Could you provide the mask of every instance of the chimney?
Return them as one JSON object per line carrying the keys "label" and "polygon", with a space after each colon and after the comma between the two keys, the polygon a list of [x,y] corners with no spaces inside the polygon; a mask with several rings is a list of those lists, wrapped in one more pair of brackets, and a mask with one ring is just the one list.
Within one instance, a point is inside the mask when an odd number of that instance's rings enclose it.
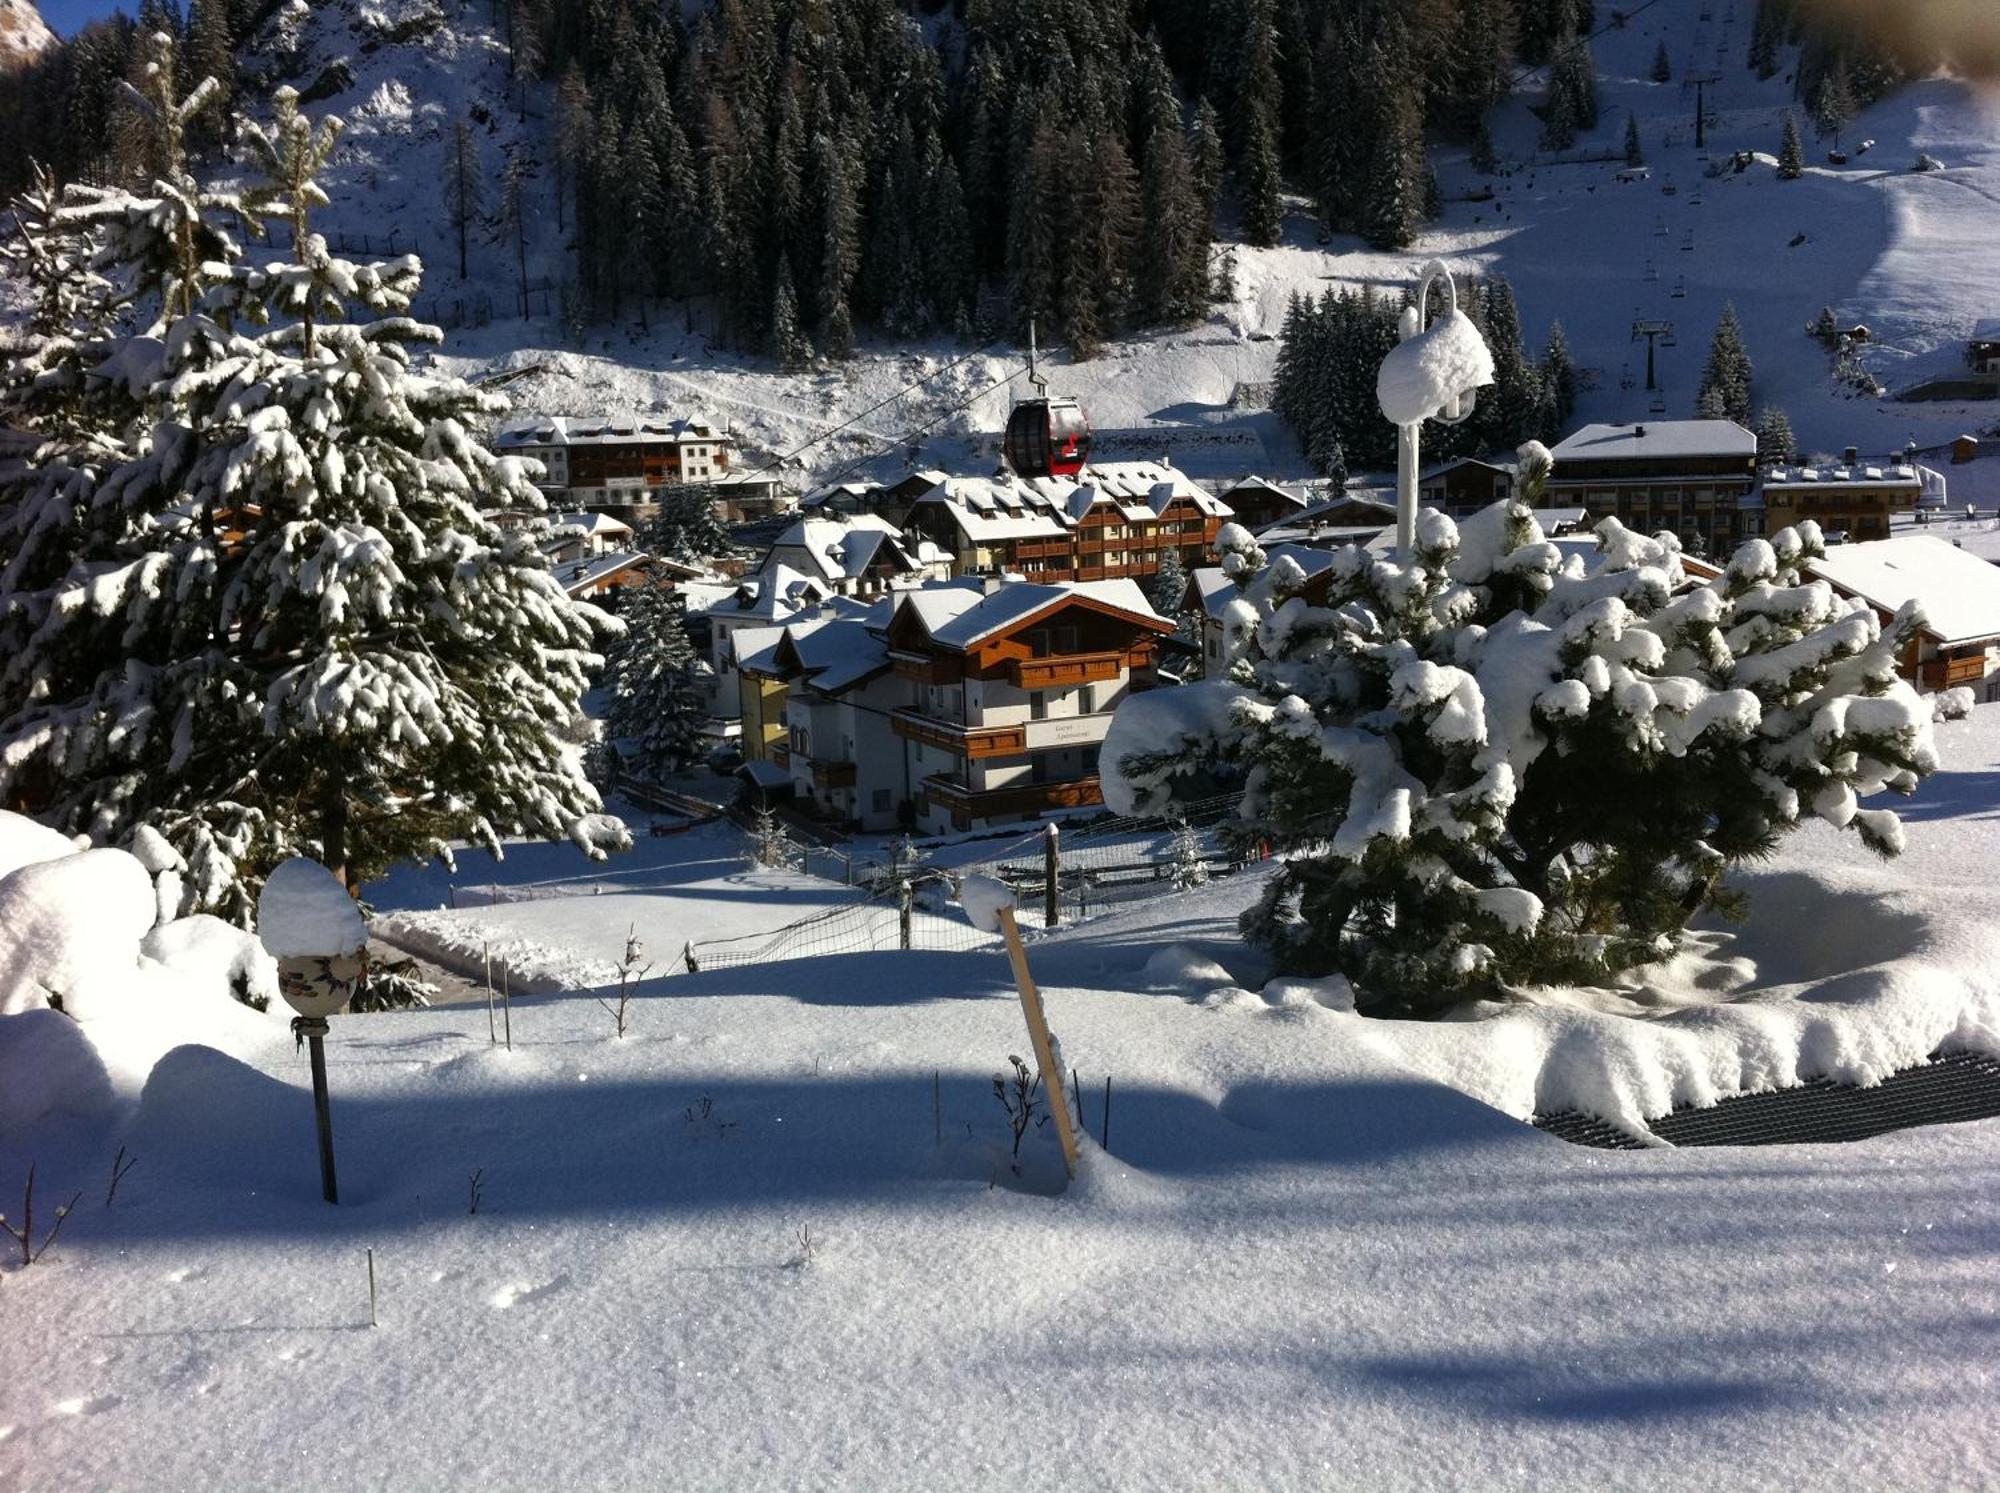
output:
{"label": "chimney", "polygon": [[1640,424],[1635,426],[1634,431],[1634,439],[1641,439],[1645,437],[1647,433],[1645,425]]}
{"label": "chimney", "polygon": [[1005,577],[999,574],[989,574],[981,577],[981,584],[982,594],[988,596],[996,594],[1005,583]]}
{"label": "chimney", "polygon": [[1844,448],[1843,464],[1850,468],[1858,466],[1858,447],[1850,445]]}

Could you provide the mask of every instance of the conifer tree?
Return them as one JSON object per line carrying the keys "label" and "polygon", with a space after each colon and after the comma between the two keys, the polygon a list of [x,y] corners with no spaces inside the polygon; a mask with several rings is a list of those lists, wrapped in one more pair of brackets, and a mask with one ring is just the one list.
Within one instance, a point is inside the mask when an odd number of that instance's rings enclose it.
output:
{"label": "conifer tree", "polygon": [[1542,360],[1541,381],[1545,393],[1550,419],[1545,435],[1551,439],[1567,425],[1575,412],[1577,393],[1576,370],[1560,320],[1552,324]]}
{"label": "conifer tree", "polygon": [[1759,415],[1755,429],[1757,440],[1757,459],[1760,467],[1774,467],[1787,465],[1793,460],[1797,449],[1797,443],[1787,414],[1780,406],[1766,405]]}
{"label": "conifer tree", "polygon": [[1673,74],[1671,62],[1666,44],[1663,38],[1658,45],[1651,69],[1650,76],[1653,82],[1663,84],[1671,81]]}
{"label": "conifer tree", "polygon": [[1719,410],[1717,415],[1704,414],[1704,418],[1727,418],[1747,427],[1751,419],[1753,369],[1734,306],[1727,303],[1716,328],[1698,397],[1702,410]]}
{"label": "conifer tree", "polygon": [[1487,447],[1512,447],[1536,433],[1541,401],[1538,373],[1526,352],[1517,304],[1510,285],[1504,277],[1495,275],[1484,288],[1484,337],[1494,357],[1495,375],[1493,387],[1482,393],[1475,407],[1475,421]]}
{"label": "conifer tree", "polygon": [[1148,599],[1154,611],[1163,617],[1178,618],[1184,610],[1188,576],[1177,549],[1163,551],[1159,567],[1148,587]]}
{"label": "conifer tree", "polygon": [[621,615],[626,631],[607,648],[604,681],[607,732],[625,742],[625,762],[642,777],[659,780],[683,771],[706,754],[703,730],[707,715],[698,656],[686,631],[684,599],[665,583],[652,582],[628,589]]}
{"label": "conifer tree", "polygon": [[796,371],[807,366],[811,360],[813,348],[800,329],[798,308],[789,262],[781,259],[778,266],[771,316],[771,354],[785,371]]}
{"label": "conifer tree", "polygon": [[1487,175],[1493,174],[1498,169],[1498,158],[1489,120],[1483,116],[1478,123],[1470,154],[1469,161],[1474,170]]}
{"label": "conifer tree", "polygon": [[1804,817],[1818,817],[1892,856],[1904,839],[1896,813],[1857,802],[1886,788],[1907,794],[1937,765],[1928,705],[1897,671],[1921,617],[1912,605],[1888,622],[1801,581],[1824,545],[1811,523],[1742,545],[1716,580],[1693,584],[1671,536],[1646,540],[1609,518],[1598,525],[1600,575],[1565,572],[1523,503],[1503,501],[1458,525],[1433,508],[1420,511],[1414,555],[1389,561],[1352,546],[1335,557],[1324,603],[1306,600],[1304,572],[1287,558],[1273,561],[1239,525],[1225,527],[1218,547],[1255,621],[1237,630],[1226,678],[1134,698],[1120,709],[1103,749],[1106,802],[1119,814],[1163,813],[1188,777],[1231,766],[1249,771],[1243,803],[1219,829],[1227,849],[1284,852],[1241,930],[1288,972],[1347,977],[1363,1015],[1432,1016],[1524,986],[1592,984],[1674,952],[1694,917],[1728,895],[1722,877],[1731,867],[1763,857]]}
{"label": "conifer tree", "polygon": [[455,121],[448,145],[443,177],[446,218],[456,237],[458,256],[458,280],[466,280],[468,271],[468,235],[481,210],[483,194],[483,174],[477,144],[468,121],[462,118]]}
{"label": "conifer tree", "polygon": [[1784,120],[1780,154],[1776,175],[1781,180],[1794,180],[1802,177],[1804,170],[1804,149],[1796,113],[1787,109]]}
{"label": "conifer tree", "polygon": [[659,513],[645,528],[640,539],[648,553],[685,563],[705,563],[730,552],[729,534],[718,515],[712,489],[707,484],[668,484],[658,489]]}
{"label": "conifer tree", "polygon": [[556,182],[558,232],[566,230],[565,209],[572,200],[580,198],[583,190],[582,180],[593,132],[594,105],[580,65],[573,60],[566,69],[557,90],[553,147]]}
{"label": "conifer tree", "polygon": [[1220,122],[1213,105],[1204,97],[1197,101],[1188,149],[1199,205],[1199,236],[1204,246],[1214,239],[1217,209],[1225,168],[1225,149],[1221,134]]}
{"label": "conifer tree", "polygon": [[550,575],[535,530],[500,531],[490,514],[543,507],[522,463],[493,456],[467,431],[505,406],[447,374],[411,372],[411,346],[439,339],[404,316],[422,273],[414,257],[363,266],[332,257],[306,220],[325,196],[296,166],[322,157],[335,129],[315,130],[281,91],[277,124],[250,137],[268,176],[247,206],[293,225],[303,251],[293,263],[247,267],[222,221],[245,205],[198,188],[187,172],[182,136],[205,91],[174,104],[170,43],[145,105],[166,171],[158,197],[73,187],[62,216],[104,234],[103,265],[151,319],[110,350],[137,413],[98,432],[92,469],[47,462],[8,485],[0,510],[13,533],[80,522],[92,506],[117,510],[119,528],[75,538],[99,563],[19,591],[17,616],[34,624],[0,674],[0,791],[33,783],[51,820],[114,842],[150,825],[188,861],[187,904],[247,920],[259,876],[284,855],[313,852],[355,886],[400,858],[426,858],[467,837],[497,850],[503,834],[568,835],[599,856],[595,793],[582,778],[565,728],[577,715],[596,629]]}
{"label": "conifer tree", "polygon": [[1625,134],[1624,152],[1626,164],[1631,167],[1638,167],[1644,165],[1644,152],[1636,115],[1629,112]]}

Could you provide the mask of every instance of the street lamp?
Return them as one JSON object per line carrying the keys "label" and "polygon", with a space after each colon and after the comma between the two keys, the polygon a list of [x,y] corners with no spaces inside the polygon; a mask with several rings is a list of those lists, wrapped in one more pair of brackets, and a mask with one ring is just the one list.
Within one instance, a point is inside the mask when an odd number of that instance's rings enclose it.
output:
{"label": "street lamp", "polygon": [[[1473,321],[1459,308],[1454,280],[1442,262],[1433,260],[1423,269],[1415,303],[1404,310],[1399,324],[1400,342],[1385,359],[1378,373],[1378,404],[1389,421],[1398,427],[1397,557],[1408,561],[1414,544],[1421,424],[1429,418],[1451,426],[1461,423],[1473,414],[1477,390],[1494,383],[1494,362],[1489,348]],[[1442,281],[1446,310],[1440,318],[1426,325],[1432,287]]]}
{"label": "street lamp", "polygon": [[331,1204],[338,1201],[323,1039],[328,1030],[326,1018],[348,1004],[365,972],[366,927],[356,904],[340,881],[327,868],[307,858],[292,858],[275,867],[258,898],[259,939],[278,964],[280,993],[298,1014],[291,1025],[295,1038],[309,1043],[324,1199]]}

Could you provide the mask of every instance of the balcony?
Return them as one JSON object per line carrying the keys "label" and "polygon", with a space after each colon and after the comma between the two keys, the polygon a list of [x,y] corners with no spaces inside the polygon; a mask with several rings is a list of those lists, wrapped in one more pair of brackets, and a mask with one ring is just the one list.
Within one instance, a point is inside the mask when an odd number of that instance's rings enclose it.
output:
{"label": "balcony", "polygon": [[828,789],[850,788],[855,785],[857,777],[857,767],[855,763],[847,761],[812,759],[811,764],[811,779],[817,787]]}
{"label": "balcony", "polygon": [[995,727],[973,728],[927,715],[911,707],[899,707],[892,714],[892,727],[897,736],[968,758],[1017,755],[1027,750],[1026,723]]}
{"label": "balcony", "polygon": [[1934,657],[1921,663],[1921,683],[1928,689],[1939,691],[1959,686],[1978,686],[1985,679],[1987,663],[1985,650]]}
{"label": "balcony", "polygon": [[1011,660],[1006,667],[1006,676],[1011,683],[1024,690],[1063,688],[1090,683],[1115,680],[1121,677],[1126,667],[1126,655],[1122,650]]}
{"label": "balcony", "polygon": [[1066,782],[1017,784],[982,792],[974,791],[961,779],[937,776],[924,780],[923,791],[929,801],[947,810],[961,827],[979,819],[1000,819],[1037,815],[1053,810],[1099,806],[1103,801],[1099,777],[1092,776]]}

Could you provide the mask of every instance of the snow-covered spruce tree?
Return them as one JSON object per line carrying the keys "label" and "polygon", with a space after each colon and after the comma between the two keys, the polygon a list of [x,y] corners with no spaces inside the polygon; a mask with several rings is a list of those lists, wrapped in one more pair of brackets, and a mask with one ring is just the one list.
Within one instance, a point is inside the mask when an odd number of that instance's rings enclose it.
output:
{"label": "snow-covered spruce tree", "polygon": [[117,284],[139,331],[112,344],[100,366],[137,409],[116,452],[78,476],[43,471],[11,495],[14,524],[74,522],[80,479],[90,512],[122,512],[127,532],[40,590],[10,593],[10,615],[33,619],[25,644],[0,667],[0,789],[27,792],[61,825],[117,841],[150,824],[188,860],[188,903],[247,921],[257,879],[283,855],[312,852],[357,884],[399,859],[427,857],[466,837],[498,850],[502,834],[569,835],[594,855],[597,800],[565,735],[595,660],[593,609],[570,602],[551,576],[532,529],[501,530],[490,515],[543,507],[523,463],[493,456],[467,430],[504,406],[455,378],[413,372],[411,348],[440,338],[403,315],[421,277],[415,258],[361,266],[332,257],[306,220],[325,199],[310,177],[337,129],[315,130],[281,91],[275,125],[248,134],[253,162],[268,178],[246,207],[300,225],[296,261],[248,266],[214,219],[239,204],[202,195],[186,172],[179,131],[200,90],[174,105],[169,42],[149,106],[168,168],[149,196],[73,188],[62,215],[105,236],[97,267]]}
{"label": "snow-covered spruce tree", "polygon": [[1787,414],[1780,406],[1768,405],[1760,413],[1755,430],[1757,441],[1757,459],[1761,467],[1781,466],[1790,463],[1797,449],[1797,443]]}
{"label": "snow-covered spruce tree", "polygon": [[1716,328],[1697,399],[1697,408],[1704,418],[1727,418],[1747,427],[1751,420],[1753,367],[1742,333],[1741,324],[1733,303],[1726,303]]}
{"label": "snow-covered spruce tree", "polygon": [[654,583],[633,588],[626,593],[625,634],[608,646],[604,685],[608,734],[626,742],[625,759],[641,776],[658,779],[680,772],[706,755],[702,728],[708,712],[699,675],[700,661],[686,631],[684,599],[666,585]]}
{"label": "snow-covered spruce tree", "polygon": [[1884,787],[1906,792],[1935,767],[1928,706],[1895,672],[1920,617],[1908,607],[1888,625],[1802,571],[1822,545],[1812,524],[1744,544],[1715,582],[1690,583],[1671,534],[1648,540],[1604,519],[1596,574],[1545,542],[1524,504],[1503,501],[1457,526],[1436,510],[1421,511],[1415,553],[1403,564],[1350,547],[1337,555],[1324,603],[1308,601],[1304,574],[1288,556],[1270,561],[1238,525],[1220,536],[1224,566],[1244,588],[1226,628],[1238,649],[1223,680],[1135,697],[1117,716],[1104,749],[1106,802],[1121,814],[1165,811],[1180,775],[1232,762],[1249,772],[1240,816],[1221,831],[1234,849],[1265,843],[1286,855],[1242,929],[1288,970],[1346,975],[1365,1013],[1420,1016],[1531,984],[1592,982],[1671,953],[1694,914],[1736,904],[1723,873],[1764,854],[1805,814],[1851,829],[1885,855],[1903,842],[1896,813],[1856,804]]}
{"label": "snow-covered spruce tree", "polygon": [[1178,551],[1169,549],[1163,554],[1157,572],[1148,587],[1148,598],[1153,610],[1163,617],[1178,618],[1184,610],[1188,576]]}
{"label": "snow-covered spruce tree", "polygon": [[1798,180],[1804,173],[1804,148],[1797,117],[1793,111],[1787,110],[1784,121],[1776,176],[1781,180]]}
{"label": "snow-covered spruce tree", "polygon": [[659,512],[642,530],[641,542],[649,554],[697,565],[727,553],[731,547],[728,532],[717,512],[714,489],[707,484],[687,483],[658,488]]}
{"label": "snow-covered spruce tree", "polygon": [[1171,884],[1176,891],[1189,891],[1204,885],[1209,881],[1209,873],[1198,836],[1185,818],[1177,818],[1173,835],[1171,869]]}

